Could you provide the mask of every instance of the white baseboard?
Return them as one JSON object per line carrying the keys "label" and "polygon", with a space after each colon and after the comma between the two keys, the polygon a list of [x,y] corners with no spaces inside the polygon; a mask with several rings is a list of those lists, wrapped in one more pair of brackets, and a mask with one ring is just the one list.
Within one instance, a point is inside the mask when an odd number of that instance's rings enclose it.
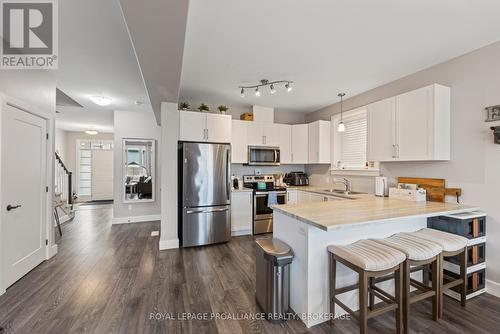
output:
{"label": "white baseboard", "polygon": [[157,214],[159,215],[149,215],[141,216],[121,217],[113,217],[112,223],[113,225],[118,224],[136,223],[143,222],[148,222],[157,221],[161,220],[161,215]]}
{"label": "white baseboard", "polygon": [[240,229],[236,230],[232,230],[231,232],[231,236],[239,236],[248,235],[252,235],[252,229]]}
{"label": "white baseboard", "polygon": [[179,239],[164,240],[160,239],[159,244],[159,250],[162,250],[175,249],[179,248]]}
{"label": "white baseboard", "polygon": [[48,250],[48,256],[47,260],[53,257],[57,254],[58,250],[58,245],[56,244],[54,244],[50,246]]}
{"label": "white baseboard", "polygon": [[486,279],[486,292],[500,298],[500,283],[499,283]]}

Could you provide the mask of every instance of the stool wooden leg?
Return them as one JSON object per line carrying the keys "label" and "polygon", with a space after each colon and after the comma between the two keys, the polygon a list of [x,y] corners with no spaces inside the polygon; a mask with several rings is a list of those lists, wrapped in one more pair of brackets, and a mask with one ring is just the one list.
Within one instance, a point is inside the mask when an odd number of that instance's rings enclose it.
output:
{"label": "stool wooden leg", "polygon": [[[439,311],[438,318],[442,318],[443,316],[444,290],[443,292],[444,268],[443,266],[444,262],[444,258],[442,253],[438,257],[438,269],[437,276],[435,279],[437,281],[438,285],[439,296],[438,303],[438,307]],[[434,281],[434,277],[433,280]]]}
{"label": "stool wooden leg", "polygon": [[359,274],[359,318],[359,322],[360,334],[366,333],[367,325],[367,301],[368,297],[367,292],[368,284],[368,280],[366,272],[362,271]]}
{"label": "stool wooden leg", "polygon": [[439,317],[439,304],[440,295],[438,279],[439,276],[438,273],[440,269],[440,265],[439,256],[437,256],[435,260],[431,265],[432,275],[433,279],[432,280],[432,289],[435,293],[435,294],[432,298],[432,309],[433,321],[437,321]]}
{"label": "stool wooden leg", "polygon": [[332,323],[335,317],[335,304],[334,297],[335,299],[336,279],[336,261],[334,258],[333,254],[330,254],[330,280],[329,278],[330,284],[330,309],[331,319]]}
{"label": "stool wooden leg", "polygon": [[408,260],[406,260],[403,264],[403,319],[403,323],[404,333],[408,334],[409,332],[409,309],[410,303],[409,305],[410,283],[410,265]]}
{"label": "stool wooden leg", "polygon": [[403,273],[402,273],[404,269],[403,264],[400,264],[398,270],[396,270],[395,275],[395,299],[398,306],[398,308],[394,311],[396,312],[395,316],[396,322],[396,334],[400,334],[402,329],[402,321],[403,315],[402,317],[403,297],[403,291],[402,287],[403,283]]}
{"label": "stool wooden leg", "polygon": [[467,285],[467,247],[465,247],[463,253],[461,253],[460,258],[460,276],[463,281],[462,285],[461,286],[461,304],[464,308],[466,305]]}
{"label": "stool wooden leg", "polygon": [[[373,310],[374,306],[374,301],[375,297],[373,293],[368,292],[369,296],[369,309],[372,310]],[[369,288],[372,289],[374,285],[374,280],[376,280],[372,277],[370,277],[369,280]]]}

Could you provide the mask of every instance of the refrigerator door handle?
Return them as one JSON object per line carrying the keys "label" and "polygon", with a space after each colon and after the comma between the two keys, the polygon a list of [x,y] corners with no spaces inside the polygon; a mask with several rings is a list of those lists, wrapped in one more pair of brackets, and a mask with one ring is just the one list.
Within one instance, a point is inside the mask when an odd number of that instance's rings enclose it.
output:
{"label": "refrigerator door handle", "polygon": [[230,192],[231,186],[230,175],[230,158],[231,160],[230,153],[230,149],[227,149],[226,152],[226,183],[227,181],[226,187],[226,191],[227,201],[230,201]]}
{"label": "refrigerator door handle", "polygon": [[204,210],[206,209],[200,210],[188,210],[187,209],[186,214],[192,214],[205,213],[222,212],[228,211],[228,208],[219,208],[217,209],[212,209]]}

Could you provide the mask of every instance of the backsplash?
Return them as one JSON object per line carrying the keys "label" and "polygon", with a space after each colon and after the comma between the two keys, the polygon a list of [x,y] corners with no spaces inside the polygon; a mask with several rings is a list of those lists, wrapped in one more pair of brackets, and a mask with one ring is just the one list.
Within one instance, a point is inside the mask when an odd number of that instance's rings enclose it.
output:
{"label": "backsplash", "polygon": [[304,165],[291,165],[269,166],[251,166],[240,164],[231,164],[231,174],[237,177],[241,177],[244,175],[251,175],[255,174],[256,169],[257,170],[262,172],[262,174],[271,174],[288,173],[294,171],[299,171],[303,172],[305,170]]}

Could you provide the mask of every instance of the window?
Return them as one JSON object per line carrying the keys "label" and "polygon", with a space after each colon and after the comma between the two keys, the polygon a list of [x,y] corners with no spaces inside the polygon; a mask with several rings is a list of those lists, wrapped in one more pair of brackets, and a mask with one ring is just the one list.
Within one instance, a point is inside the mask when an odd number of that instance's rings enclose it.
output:
{"label": "window", "polygon": [[340,122],[340,114],[334,115],[332,118],[332,122],[334,135],[333,142],[334,147],[333,151],[334,155],[334,169],[365,169],[367,162],[367,110],[364,108],[363,108],[343,113],[343,121],[346,128],[346,132],[338,132],[337,129]]}

